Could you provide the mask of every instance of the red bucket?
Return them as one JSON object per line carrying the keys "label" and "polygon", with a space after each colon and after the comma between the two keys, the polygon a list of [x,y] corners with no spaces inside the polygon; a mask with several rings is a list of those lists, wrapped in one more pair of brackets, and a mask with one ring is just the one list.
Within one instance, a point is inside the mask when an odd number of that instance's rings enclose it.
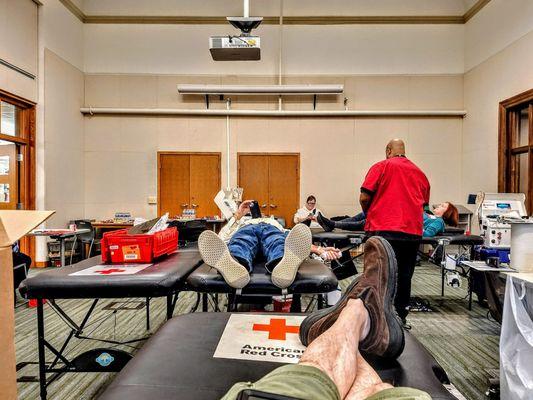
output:
{"label": "red bucket", "polygon": [[277,296],[273,297],[273,306],[274,312],[276,312],[289,313],[291,309],[292,303],[292,295],[287,295],[289,296]]}

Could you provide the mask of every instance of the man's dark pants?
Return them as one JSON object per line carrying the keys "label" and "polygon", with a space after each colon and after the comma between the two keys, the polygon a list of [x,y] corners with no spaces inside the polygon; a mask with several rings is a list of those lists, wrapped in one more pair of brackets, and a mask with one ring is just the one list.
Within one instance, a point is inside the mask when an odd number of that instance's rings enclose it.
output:
{"label": "man's dark pants", "polygon": [[395,307],[401,319],[405,319],[408,314],[408,309],[411,293],[411,282],[415,269],[417,253],[421,239],[416,236],[393,232],[367,232],[367,236],[374,236],[378,235],[384,237],[391,245],[394,251],[396,257],[398,269],[397,290],[395,300]]}

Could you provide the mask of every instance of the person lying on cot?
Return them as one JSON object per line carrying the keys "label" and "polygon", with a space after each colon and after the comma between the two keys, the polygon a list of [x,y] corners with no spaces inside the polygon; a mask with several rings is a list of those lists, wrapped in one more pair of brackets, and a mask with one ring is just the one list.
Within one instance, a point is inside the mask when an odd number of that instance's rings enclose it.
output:
{"label": "person lying on cot", "polygon": [[[458,224],[458,209],[450,202],[445,202],[436,205],[432,211],[428,210],[423,211],[423,237],[433,237],[445,231],[445,225],[456,227]],[[325,231],[331,231],[334,229],[340,229],[350,231],[363,231],[366,221],[364,213],[360,213],[353,217],[347,218],[337,221],[332,220],[324,217],[320,212],[317,217],[317,221]]]}
{"label": "person lying on cot", "polygon": [[272,283],[281,288],[285,288],[291,285],[302,262],[312,253],[319,255],[323,260],[334,260],[340,258],[341,254],[339,250],[332,247],[323,248],[312,244],[312,236],[309,227],[303,224],[298,224],[290,231],[286,230],[273,218],[253,218],[247,217],[253,200],[243,201],[234,215],[222,229],[218,235],[212,231],[206,230],[200,235],[198,243],[200,253],[205,263],[217,269],[228,284],[235,288],[241,288],[247,285],[257,256],[263,255],[266,260],[266,270],[271,273]]}
{"label": "person lying on cot", "polygon": [[362,355],[394,360],[404,351],[405,339],[402,324],[393,305],[397,282],[397,266],[392,248],[383,237],[373,236],[364,245],[364,273],[350,284],[338,303],[332,307],[320,310],[308,316],[301,324],[299,333],[301,342],[308,346],[302,355],[298,364],[291,364],[280,367],[271,372],[255,383],[247,382],[236,383],[221,400],[236,400],[242,391],[247,390],[305,400],[390,400],[394,399],[411,400],[431,400],[430,395],[417,389],[402,387],[395,387],[383,381]]}

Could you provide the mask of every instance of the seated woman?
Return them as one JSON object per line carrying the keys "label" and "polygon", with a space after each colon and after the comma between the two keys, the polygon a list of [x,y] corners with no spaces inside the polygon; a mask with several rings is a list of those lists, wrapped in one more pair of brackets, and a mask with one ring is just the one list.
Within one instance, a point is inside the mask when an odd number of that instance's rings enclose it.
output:
{"label": "seated woman", "polygon": [[[423,211],[423,221],[424,225],[423,234],[424,237],[432,237],[444,232],[446,225],[456,227],[458,224],[458,209],[450,202],[444,202],[435,206],[433,211]],[[360,213],[353,217],[344,219],[337,221],[332,220],[325,217],[319,213],[316,220],[325,231],[331,231],[334,229],[340,229],[350,231],[363,231],[366,221],[365,213]]]}
{"label": "seated woman", "polygon": [[325,248],[312,244],[312,236],[309,227],[299,223],[290,231],[285,230],[275,219],[266,217],[254,218],[248,217],[253,199],[242,202],[235,214],[221,230],[218,235],[214,231],[206,230],[200,235],[198,243],[200,253],[205,263],[218,271],[229,285],[235,288],[241,288],[247,285],[256,259],[261,256],[266,259],[265,267],[270,274],[272,283],[281,288],[285,288],[291,285],[301,264],[312,253],[320,256],[325,260],[337,260],[341,255],[338,249],[329,247]]}
{"label": "seated woman", "polygon": [[317,215],[322,212],[316,207],[317,201],[315,195],[309,195],[306,200],[305,206],[298,209],[294,216],[293,220],[295,224],[302,223],[312,228],[321,228],[317,221]]}

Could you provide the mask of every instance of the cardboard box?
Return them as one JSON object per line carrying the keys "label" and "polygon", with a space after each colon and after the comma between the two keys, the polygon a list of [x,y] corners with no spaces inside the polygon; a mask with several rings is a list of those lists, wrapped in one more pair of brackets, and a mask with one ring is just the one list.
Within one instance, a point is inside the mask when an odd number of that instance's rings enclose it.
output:
{"label": "cardboard box", "polygon": [[0,375],[0,398],[8,400],[17,400],[16,369],[14,326],[14,297],[12,251],[11,245],[50,217],[55,211],[30,211],[0,210],[0,280],[1,284],[0,297],[0,348],[0,360],[2,360],[2,371]]}

